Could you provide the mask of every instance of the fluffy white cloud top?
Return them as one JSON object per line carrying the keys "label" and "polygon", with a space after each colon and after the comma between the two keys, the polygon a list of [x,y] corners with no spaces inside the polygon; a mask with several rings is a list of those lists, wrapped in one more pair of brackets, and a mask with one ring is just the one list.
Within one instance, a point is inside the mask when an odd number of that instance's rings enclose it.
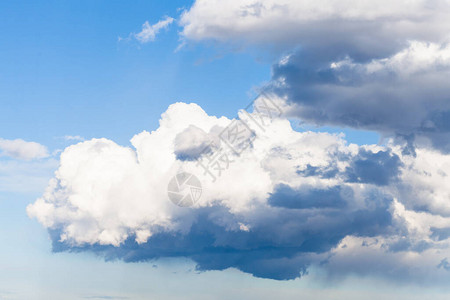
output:
{"label": "fluffy white cloud top", "polygon": [[[425,148],[416,148],[416,156],[405,154],[401,147],[392,144],[385,146],[348,144],[342,136],[325,133],[297,132],[292,129],[288,120],[275,118],[262,128],[253,123],[243,111],[239,115],[257,133],[253,143],[239,155],[227,151],[230,164],[215,181],[197,165],[196,157],[202,158],[200,149],[208,139],[218,141],[216,133],[226,128],[234,120],[209,116],[196,104],[172,104],[162,116],[158,130],[138,134],[131,139],[132,147],[124,147],[106,139],[94,139],[67,147],[61,155],[60,166],[44,195],[27,208],[28,214],[48,228],[53,239],[55,251],[72,250],[99,252],[109,259],[119,258],[128,261],[139,261],[163,257],[183,256],[192,258],[201,270],[222,269],[234,267],[257,276],[278,279],[288,279],[300,276],[311,265],[321,266],[333,275],[336,268],[352,272],[392,274],[393,270],[406,278],[413,267],[417,272],[438,274],[446,271],[437,267],[450,253],[448,246],[450,234],[450,210],[447,201],[450,191],[445,183],[450,173],[450,156]],[[167,185],[171,178],[180,171],[194,173],[203,185],[203,196],[192,208],[176,207],[167,197]],[[378,272],[372,268],[360,270],[357,263],[370,260],[391,263]],[[207,153],[219,150],[212,148]]]}

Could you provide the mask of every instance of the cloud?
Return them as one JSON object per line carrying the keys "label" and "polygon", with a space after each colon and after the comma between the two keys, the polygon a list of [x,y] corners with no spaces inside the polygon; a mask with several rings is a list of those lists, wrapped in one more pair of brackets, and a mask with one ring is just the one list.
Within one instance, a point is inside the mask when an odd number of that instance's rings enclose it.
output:
{"label": "cloud", "polygon": [[[27,207],[27,212],[49,230],[54,251],[89,251],[102,255],[108,260],[119,259],[129,262],[147,261],[163,257],[187,257],[196,262],[198,270],[221,270],[233,267],[258,277],[282,280],[303,276],[311,266],[322,268],[331,276],[340,276],[351,273],[374,274],[385,276],[395,273],[403,279],[421,275],[431,278],[443,270],[436,267],[450,252],[448,236],[442,234],[436,239],[436,232],[450,227],[450,216],[447,201],[450,191],[445,183],[450,170],[450,156],[427,148],[417,147],[415,156],[405,154],[401,146],[392,143],[385,146],[348,144],[341,135],[294,131],[288,120],[277,118],[265,121],[267,126],[261,127],[253,122],[260,119],[255,111],[251,120],[243,110],[239,114],[256,136],[251,144],[240,153],[227,152],[228,164],[214,180],[197,162],[198,151],[209,137],[214,140],[217,128],[225,129],[238,121],[209,116],[196,104],[175,103],[162,115],[159,128],[152,132],[141,132],[131,139],[132,147],[124,147],[106,139],[94,139],[67,147],[61,155],[59,168],[43,196]],[[194,173],[202,183],[202,198],[190,208],[176,207],[167,197],[167,185],[171,178],[180,171]],[[200,161],[219,153],[228,146],[219,138],[219,146],[200,156]],[[358,267],[368,262],[372,265],[367,270]]]}
{"label": "cloud", "polygon": [[276,0],[258,0],[233,1],[205,0],[196,2],[181,16],[182,36],[186,41],[202,42],[212,40],[226,45],[254,47],[286,54],[273,67],[273,75],[269,86],[261,89],[276,94],[290,105],[290,116],[299,117],[303,122],[320,126],[328,125],[376,131],[385,136],[396,136],[398,142],[407,142],[410,146],[409,151],[412,155],[416,144],[450,152],[450,115],[449,86],[446,80],[450,74],[450,2],[446,0],[356,1],[321,0],[317,1]]}
{"label": "cloud", "polygon": [[142,31],[138,33],[133,34],[133,37],[141,43],[146,43],[151,42],[155,40],[156,36],[161,30],[166,28],[171,24],[173,23],[174,19],[170,17],[165,17],[165,18],[152,25],[151,26],[147,20],[142,26]]}
{"label": "cloud", "polygon": [[439,268],[443,268],[448,271],[450,271],[450,264],[448,262],[447,258],[444,258],[439,264],[437,267]]}
{"label": "cloud", "polygon": [[448,115],[450,114],[449,87],[446,80],[450,75],[450,45],[443,46],[413,41],[408,47],[392,56],[381,59],[376,59],[363,63],[357,63],[348,57],[338,61],[315,61],[315,54],[300,50],[273,67],[273,77],[269,89],[292,105],[290,114],[300,118],[305,122],[320,125],[328,124],[339,126],[378,131],[386,135],[413,138],[414,142],[432,146],[446,152],[450,151],[450,128]]}
{"label": "cloud", "polygon": [[28,160],[44,158],[50,156],[46,147],[38,143],[34,142],[28,142],[21,139],[9,140],[0,138],[0,156],[8,156],[17,159]]}
{"label": "cloud", "polygon": [[83,141],[86,140],[82,137],[78,135],[75,136],[67,135],[63,137],[66,141]]}
{"label": "cloud", "polygon": [[[59,168],[43,196],[27,207],[28,216],[35,218],[50,232],[54,251],[89,251],[104,256],[106,260],[120,259],[129,262],[149,261],[163,257],[187,257],[193,260],[200,271],[235,268],[259,277],[283,280],[303,276],[312,267],[322,269],[329,278],[342,278],[349,274],[372,275],[407,281],[445,282],[449,278],[447,257],[450,257],[450,189],[447,183],[450,172],[449,88],[446,79],[450,76],[449,2],[445,0],[357,1],[336,1],[251,0],[237,1],[198,0],[181,17],[183,43],[212,40],[231,45],[258,47],[286,54],[273,67],[272,79],[256,102],[261,105],[269,94],[287,115],[311,124],[341,126],[380,132],[386,137],[384,146],[347,144],[343,135],[294,131],[288,120],[275,117],[262,126],[257,111],[250,114],[240,111],[238,120],[209,116],[196,104],[173,103],[161,118],[159,128],[152,132],[142,132],[131,138],[131,147],[124,147],[104,138],[89,140],[66,148],[61,155]],[[179,172],[194,173],[202,182],[202,197],[191,208],[176,207],[167,197],[167,183]],[[153,41],[160,30],[170,25],[175,20],[168,17],[155,24],[144,23],[142,32],[130,35],[142,43]],[[239,125],[245,134],[232,149],[220,137],[232,138],[240,132]],[[215,159],[214,168],[208,169],[202,164]]]}
{"label": "cloud", "polygon": [[315,50],[317,56],[337,55],[342,56],[348,55],[356,59],[379,58],[391,55],[406,45],[408,40],[419,40],[429,42],[441,42],[449,37],[450,22],[448,17],[450,12],[448,0],[429,1],[425,0],[378,1],[324,0],[313,1],[301,0],[251,0],[237,1],[201,0],[196,2],[181,16],[182,36],[189,41],[199,41],[210,40],[247,46],[262,46],[266,48],[288,51],[297,46]]}
{"label": "cloud", "polygon": [[224,129],[217,126],[212,128],[210,133],[207,133],[201,129],[195,126],[191,125],[185,130],[177,135],[175,138],[174,152],[178,160],[195,160],[199,158],[203,154],[206,152],[211,151],[210,144],[215,142],[216,144],[218,141],[218,134]]}
{"label": "cloud", "polygon": [[21,139],[9,140],[0,138],[0,192],[26,194],[31,194],[35,195],[41,193],[47,184],[49,179],[53,176],[53,172],[58,166],[58,162],[54,157],[49,154],[47,147],[35,142],[29,142]]}

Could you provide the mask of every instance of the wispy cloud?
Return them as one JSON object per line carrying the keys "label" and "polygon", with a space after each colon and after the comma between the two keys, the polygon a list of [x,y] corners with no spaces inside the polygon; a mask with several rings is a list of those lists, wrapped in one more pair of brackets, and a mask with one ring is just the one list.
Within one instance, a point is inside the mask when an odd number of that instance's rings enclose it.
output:
{"label": "wispy cloud", "polygon": [[83,141],[86,140],[82,137],[78,135],[75,136],[67,135],[63,137],[66,141]]}
{"label": "wispy cloud", "polygon": [[34,194],[42,192],[47,184],[52,175],[57,168],[59,163],[56,159],[50,158],[49,159],[25,161],[21,160],[4,160],[0,161],[0,193],[2,192],[26,194]]}
{"label": "wispy cloud", "polygon": [[36,142],[31,142],[25,141],[21,139],[9,140],[0,138],[0,156],[6,156],[17,159],[27,160],[44,158],[49,156],[48,148]]}
{"label": "wispy cloud", "polygon": [[132,38],[133,38],[140,42],[141,43],[146,43],[154,41],[159,32],[163,29],[166,29],[169,25],[173,23],[175,19],[171,17],[168,16],[154,24],[150,24],[147,20],[142,26],[142,30],[140,32],[136,33],[131,33],[129,37],[126,39],[119,37],[119,41],[124,40],[128,40]]}

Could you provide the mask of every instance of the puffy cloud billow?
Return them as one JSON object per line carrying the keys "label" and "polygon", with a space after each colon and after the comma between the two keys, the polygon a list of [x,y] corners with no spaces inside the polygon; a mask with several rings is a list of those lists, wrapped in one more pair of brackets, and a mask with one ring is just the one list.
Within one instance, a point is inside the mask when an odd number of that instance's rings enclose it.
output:
{"label": "puffy cloud billow", "polygon": [[[28,207],[28,214],[49,229],[55,251],[91,251],[110,259],[119,259],[129,262],[145,261],[165,257],[187,257],[196,262],[198,270],[221,270],[233,267],[258,277],[277,279],[293,279],[306,273],[311,266],[321,267],[331,274],[353,273],[416,276],[420,274],[439,274],[447,272],[441,262],[450,257],[449,244],[450,212],[448,204],[450,189],[445,183],[450,173],[450,156],[425,148],[417,148],[415,156],[404,154],[404,149],[396,144],[359,146],[347,143],[342,135],[294,131],[287,119],[275,118],[264,129],[249,121],[256,136],[252,144],[239,155],[229,152],[230,164],[215,181],[198,166],[196,159],[201,157],[208,140],[220,142],[217,136],[233,120],[209,116],[196,104],[175,103],[163,114],[157,131],[139,133],[131,139],[132,147],[124,147],[106,139],[93,139],[67,147],[61,155],[60,166],[43,196]],[[203,187],[202,198],[190,208],[175,206],[167,197],[167,185],[171,178],[180,171],[191,172],[199,178]],[[247,116],[243,111],[238,115],[244,120]],[[208,153],[219,150],[206,147]]]}

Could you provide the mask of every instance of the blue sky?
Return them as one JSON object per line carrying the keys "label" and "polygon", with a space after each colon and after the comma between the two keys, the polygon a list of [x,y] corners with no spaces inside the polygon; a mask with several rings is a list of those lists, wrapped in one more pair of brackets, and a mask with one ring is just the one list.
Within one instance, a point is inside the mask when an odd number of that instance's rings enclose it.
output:
{"label": "blue sky", "polygon": [[[17,1],[0,3],[0,238],[0,299],[228,299],[232,297],[247,299],[377,299],[384,297],[391,299],[448,299],[448,265],[442,264],[450,254],[450,212],[446,174],[450,172],[448,75],[450,67],[446,14],[450,13],[448,2],[430,4],[425,0],[405,10],[405,3],[356,5],[349,17],[350,7],[333,0],[325,0],[320,4],[334,12],[333,18],[310,2],[283,0],[284,11],[270,0],[231,2],[229,6],[215,1],[176,1]],[[204,189],[201,201],[192,208],[174,208],[165,196],[168,176],[176,169],[195,170],[193,161],[176,158],[175,153],[197,158],[199,149],[254,99],[261,99],[261,90],[272,95],[283,109],[284,117],[271,121],[271,128],[259,133],[254,143],[215,184],[199,176]],[[169,16],[175,21],[155,34],[155,41],[143,42],[135,38],[145,21],[152,25]],[[425,36],[415,16],[424,12],[435,17],[429,26],[434,35]],[[394,26],[398,31],[385,33],[384,26]],[[401,22],[410,22],[411,30],[404,30]]]}
{"label": "blue sky", "polygon": [[6,41],[1,45],[2,69],[1,91],[2,107],[2,137],[12,139],[19,137],[40,142],[54,149],[62,146],[58,137],[69,135],[79,135],[87,138],[108,137],[124,145],[136,133],[144,129],[155,129],[160,115],[171,104],[178,101],[199,103],[209,114],[232,117],[255,97],[254,89],[270,79],[270,67],[277,54],[255,50],[256,54],[245,52],[229,52],[222,46],[196,44],[175,52],[180,42],[177,28],[171,28],[158,36],[155,43],[141,45],[135,41],[119,42],[118,37],[126,37],[132,32],[138,32],[145,20],[155,23],[164,15],[178,16],[180,8],[189,7],[191,3],[186,1],[173,1],[166,3],[160,1],[108,2],[108,10],[102,2],[47,1],[36,3],[26,2],[2,3],[2,34]]}
{"label": "blue sky", "polygon": [[[176,28],[171,28],[157,37],[157,42],[144,45],[134,42],[118,42],[118,37],[127,37],[130,33],[139,31],[144,21],[156,22],[164,15],[177,15],[180,7],[189,6],[190,2],[174,1],[165,3],[160,1],[112,2],[71,2],[50,1],[37,3],[26,2],[2,3],[2,34],[6,40],[1,46],[2,68],[1,92],[2,106],[2,137],[7,138],[20,137],[24,139],[35,140],[52,147],[60,147],[57,137],[68,135],[80,135],[87,138],[104,136],[125,144],[136,133],[144,129],[154,129],[161,113],[172,103],[179,101],[193,101],[205,107],[210,114],[233,116],[241,106],[249,101],[253,86],[259,85],[270,78],[270,61],[258,62],[247,54],[222,54],[212,47],[201,46],[174,53],[180,42]],[[231,82],[234,88],[228,88]]]}

